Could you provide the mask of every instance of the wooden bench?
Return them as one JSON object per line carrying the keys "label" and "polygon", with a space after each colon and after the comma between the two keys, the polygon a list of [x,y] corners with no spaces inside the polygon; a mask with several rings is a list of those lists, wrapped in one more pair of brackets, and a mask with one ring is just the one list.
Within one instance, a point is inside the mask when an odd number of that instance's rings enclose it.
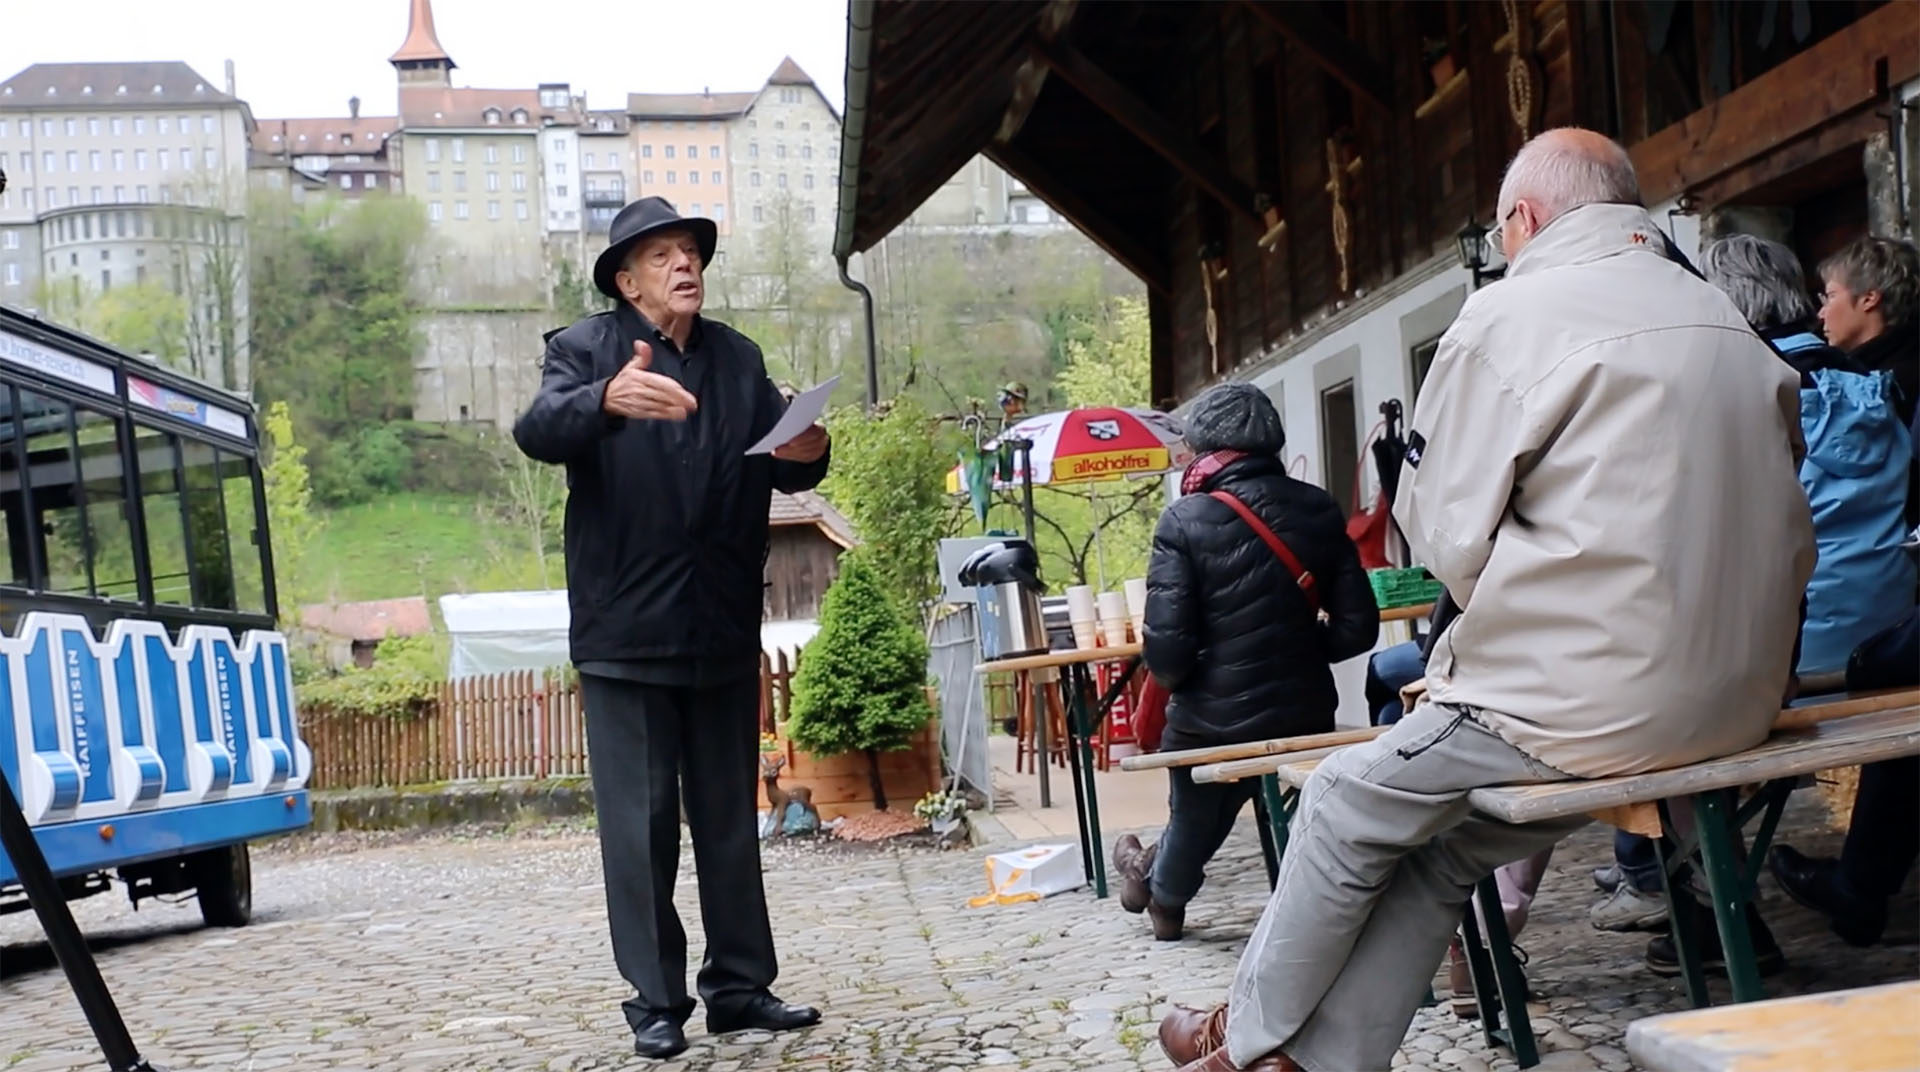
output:
{"label": "wooden bench", "polygon": [[1657,1016],[1634,1021],[1628,1028],[1627,1047],[1631,1059],[1648,1072],[1767,1072],[1779,1069],[1845,1068],[1854,1072],[1904,1072],[1920,1065],[1920,980]]}
{"label": "wooden bench", "polygon": [[[1522,824],[1584,813],[1618,825],[1651,808],[1659,821],[1656,843],[1662,866],[1676,949],[1692,1003],[1701,1008],[1709,1003],[1697,936],[1692,933],[1692,914],[1678,910],[1672,873],[1688,858],[1698,852],[1735,1002],[1750,1002],[1764,997],[1745,913],[1756,892],[1758,874],[1790,792],[1803,777],[1819,771],[1920,754],[1920,690],[1905,690],[1785,709],[1768,740],[1744,753],[1638,775],[1473,790],[1467,797],[1474,808],[1497,819]],[[1692,832],[1676,828],[1668,802],[1690,801],[1694,819]],[[1739,830],[1757,815],[1761,820],[1744,863],[1738,857]],[[1739,790],[1756,784],[1760,788],[1742,804]]]}

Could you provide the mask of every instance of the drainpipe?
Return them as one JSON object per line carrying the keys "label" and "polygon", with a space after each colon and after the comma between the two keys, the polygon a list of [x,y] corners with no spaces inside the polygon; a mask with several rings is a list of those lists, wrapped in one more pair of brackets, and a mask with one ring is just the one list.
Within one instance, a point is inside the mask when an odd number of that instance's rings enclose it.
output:
{"label": "drainpipe", "polygon": [[851,277],[848,271],[848,256],[839,256],[837,262],[840,282],[846,287],[859,293],[863,298],[866,348],[865,363],[868,414],[874,413],[879,403],[879,388],[873,295],[865,284]]}

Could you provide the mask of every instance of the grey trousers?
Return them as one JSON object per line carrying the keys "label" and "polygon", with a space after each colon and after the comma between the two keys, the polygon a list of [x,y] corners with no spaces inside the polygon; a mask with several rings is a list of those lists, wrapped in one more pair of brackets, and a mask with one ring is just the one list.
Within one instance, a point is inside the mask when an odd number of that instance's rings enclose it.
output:
{"label": "grey trousers", "polygon": [[1227,1049],[1241,1068],[1278,1049],[1311,1072],[1387,1070],[1464,910],[1473,885],[1499,867],[1546,849],[1586,823],[1585,817],[1521,826],[1499,822],[1469,809],[1466,792],[1484,786],[1565,780],[1569,776],[1514,749],[1465,710],[1424,703],[1378,739],[1341,750],[1323,761],[1304,788],[1274,892],[1241,960],[1230,994]]}

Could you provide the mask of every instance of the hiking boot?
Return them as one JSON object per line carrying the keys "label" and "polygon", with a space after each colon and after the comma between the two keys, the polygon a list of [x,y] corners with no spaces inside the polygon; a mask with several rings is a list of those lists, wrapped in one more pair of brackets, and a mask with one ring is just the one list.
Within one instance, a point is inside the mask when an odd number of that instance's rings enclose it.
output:
{"label": "hiking boot", "polygon": [[[1727,964],[1714,916],[1711,909],[1685,898],[1681,908],[1692,916],[1693,932],[1700,946],[1703,971],[1708,975],[1727,977]],[[1775,976],[1786,968],[1786,960],[1775,939],[1754,905],[1746,906],[1745,915],[1759,975],[1765,977]],[[1682,975],[1682,968],[1670,933],[1651,938],[1646,949],[1645,962],[1649,971],[1662,978]]]}
{"label": "hiking boot", "polygon": [[1138,914],[1146,910],[1150,897],[1150,879],[1153,863],[1157,856],[1158,844],[1146,849],[1135,835],[1127,834],[1116,840],[1112,856],[1115,869],[1121,878],[1119,899],[1121,907],[1129,913]]}
{"label": "hiking boot", "polygon": [[1615,888],[1611,895],[1595,903],[1589,911],[1590,923],[1596,930],[1622,932],[1649,930],[1656,931],[1665,927],[1669,919],[1669,910],[1664,896],[1658,893],[1644,893],[1628,882],[1624,882]]}
{"label": "hiking boot", "polygon": [[1153,935],[1157,941],[1178,941],[1183,937],[1185,906],[1165,906],[1156,901],[1150,899],[1146,911],[1152,926]]}
{"label": "hiking boot", "polygon": [[1796,902],[1827,917],[1833,932],[1851,945],[1865,947],[1876,943],[1884,931],[1887,920],[1886,900],[1860,897],[1846,884],[1836,859],[1807,857],[1787,845],[1773,847],[1769,857],[1769,868],[1781,888]]}

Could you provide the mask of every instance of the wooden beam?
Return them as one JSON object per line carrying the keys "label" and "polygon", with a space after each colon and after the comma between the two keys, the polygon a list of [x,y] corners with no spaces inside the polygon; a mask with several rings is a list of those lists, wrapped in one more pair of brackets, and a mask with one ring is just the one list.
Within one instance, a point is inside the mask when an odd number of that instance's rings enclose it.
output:
{"label": "wooden beam", "polygon": [[1170,275],[1165,259],[1067,183],[1056,178],[1050,169],[1026,151],[1012,144],[995,143],[984,147],[982,153],[1026,184],[1030,191],[1073,223],[1097,245],[1142,280],[1150,290],[1163,295],[1170,294]]}
{"label": "wooden beam", "polygon": [[1325,21],[1309,3],[1264,3],[1257,0],[1241,0],[1270,29],[1282,35],[1309,55],[1315,63],[1359,97],[1384,110],[1392,109],[1392,80],[1388,71],[1372,59],[1350,38]]}
{"label": "wooden beam", "polygon": [[[1030,56],[1015,73],[1013,93],[995,137],[996,141],[1003,143],[1011,141],[1018,134],[1037,101],[1046,81],[1049,69],[1040,59]],[[1051,0],[1038,21],[1036,32],[1041,41],[1057,40],[1071,21],[1079,0]]]}
{"label": "wooden beam", "polygon": [[1910,3],[1884,5],[1735,91],[1630,147],[1645,200],[1652,205],[1704,184],[1879,98],[1886,88],[1920,77],[1920,19]]}
{"label": "wooden beam", "polygon": [[1050,69],[1096,107],[1220,203],[1261,225],[1264,202],[1257,203],[1255,194],[1218,161],[1078,51],[1062,43],[1035,45],[1035,52]]}

